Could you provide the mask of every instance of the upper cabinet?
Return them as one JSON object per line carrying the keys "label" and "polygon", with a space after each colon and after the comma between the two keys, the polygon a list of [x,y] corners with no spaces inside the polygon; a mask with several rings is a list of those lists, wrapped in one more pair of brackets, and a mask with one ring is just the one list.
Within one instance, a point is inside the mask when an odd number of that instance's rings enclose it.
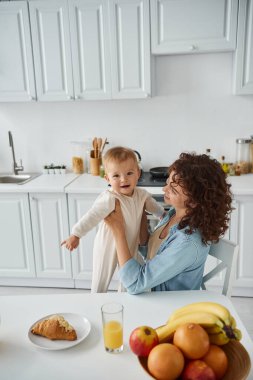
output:
{"label": "upper cabinet", "polygon": [[0,101],[27,101],[35,99],[35,89],[34,74],[32,54],[31,39],[29,21],[28,6],[26,1],[16,1],[12,2],[1,2],[0,5]]}
{"label": "upper cabinet", "polygon": [[178,54],[223,51],[235,50],[236,46],[238,0],[151,0],[151,30],[152,54]]}
{"label": "upper cabinet", "polygon": [[35,96],[38,101],[62,101],[88,99],[144,98],[150,95],[150,44],[149,21],[149,0],[30,0],[28,13],[27,3],[22,1],[8,1],[0,3],[0,51],[4,53],[0,55],[0,101],[32,100]]}
{"label": "upper cabinet", "polygon": [[75,93],[75,99],[111,99],[111,76],[110,53],[110,46],[109,25],[107,0],[95,0],[91,1],[83,0],[70,0],[69,3],[70,28],[73,66],[73,74]]}
{"label": "upper cabinet", "polygon": [[149,0],[110,0],[109,5],[110,31],[111,41],[111,63],[113,76],[112,77],[112,88],[113,98],[117,99],[122,98],[141,98],[146,97],[151,93],[150,72],[150,37],[149,14]]}
{"label": "upper cabinet", "polygon": [[30,17],[33,46],[35,73],[36,78],[37,96],[38,100],[67,100],[72,98],[74,93],[73,88],[72,71],[71,52],[69,31],[68,8],[67,0],[58,0],[48,1],[39,0],[29,2]]}
{"label": "upper cabinet", "polygon": [[69,0],[70,27],[75,95],[76,99],[100,99],[143,98],[150,95],[150,44],[149,21],[149,0]]}
{"label": "upper cabinet", "polygon": [[253,94],[253,0],[241,0],[239,3],[238,28],[237,43],[237,48],[235,56],[234,77],[234,93],[240,95]]}

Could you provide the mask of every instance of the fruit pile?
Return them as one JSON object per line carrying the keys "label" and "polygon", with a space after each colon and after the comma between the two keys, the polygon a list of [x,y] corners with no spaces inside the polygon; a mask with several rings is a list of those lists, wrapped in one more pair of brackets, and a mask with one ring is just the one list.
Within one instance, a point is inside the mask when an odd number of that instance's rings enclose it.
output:
{"label": "fruit pile", "polygon": [[129,344],[132,351],[138,356],[147,357],[147,366],[150,373],[158,380],[173,380],[177,379],[188,380],[218,380],[222,379],[226,372],[228,365],[227,357],[221,346],[232,340],[241,340],[241,331],[236,328],[236,322],[229,310],[222,305],[217,303],[207,302],[199,302],[197,303],[189,304],[173,312],[166,324],[155,329],[148,326],[140,326],[133,330],[129,339]]}

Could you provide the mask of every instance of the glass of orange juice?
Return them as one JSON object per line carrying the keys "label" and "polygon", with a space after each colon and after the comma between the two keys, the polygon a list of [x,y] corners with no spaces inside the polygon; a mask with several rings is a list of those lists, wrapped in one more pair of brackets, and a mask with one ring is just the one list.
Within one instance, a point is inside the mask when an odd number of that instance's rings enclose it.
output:
{"label": "glass of orange juice", "polygon": [[106,352],[114,353],[118,353],[123,351],[123,305],[119,303],[105,303],[101,308],[102,316],[103,330],[104,344]]}

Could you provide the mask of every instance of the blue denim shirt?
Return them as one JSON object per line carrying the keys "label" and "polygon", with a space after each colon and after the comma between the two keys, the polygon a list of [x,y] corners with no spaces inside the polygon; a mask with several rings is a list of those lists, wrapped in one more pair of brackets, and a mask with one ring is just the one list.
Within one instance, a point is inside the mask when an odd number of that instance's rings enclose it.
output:
{"label": "blue denim shirt", "polygon": [[[197,230],[190,234],[187,233],[187,227],[183,229],[179,230],[177,224],[171,227],[169,235],[161,244],[155,257],[147,262],[143,265],[138,263],[135,259],[131,259],[124,264],[118,272],[120,280],[127,291],[131,294],[138,294],[150,290],[155,291],[190,290],[199,290],[203,275],[205,262],[211,245],[203,245],[200,232]],[[171,209],[161,222],[158,224],[157,228],[166,224],[171,217],[175,213],[175,209]]]}

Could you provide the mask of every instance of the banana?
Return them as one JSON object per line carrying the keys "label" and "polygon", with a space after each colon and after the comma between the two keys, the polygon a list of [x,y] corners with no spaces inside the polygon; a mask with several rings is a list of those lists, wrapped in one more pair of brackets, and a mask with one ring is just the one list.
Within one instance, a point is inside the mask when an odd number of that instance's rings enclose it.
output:
{"label": "banana", "polygon": [[215,334],[220,332],[221,331],[221,327],[217,325],[214,325],[210,327],[205,327],[206,332],[209,334]]}
{"label": "banana", "polygon": [[[235,340],[240,341],[242,338],[242,334],[240,330],[236,328],[234,328],[233,331],[235,338]],[[232,340],[234,339],[232,338],[231,338]]]}
{"label": "banana", "polygon": [[234,330],[235,329],[237,325],[236,322],[235,318],[231,315],[231,326]]}
{"label": "banana", "polygon": [[223,324],[230,326],[232,322],[231,319],[231,315],[228,309],[222,305],[218,303],[212,302],[196,302],[198,303],[194,303],[186,305],[174,311],[171,315],[168,322],[171,322],[179,318],[183,315],[193,312],[205,312],[210,313],[215,315],[225,323]]}
{"label": "banana", "polygon": [[160,343],[168,341],[177,328],[181,325],[188,323],[195,323],[200,325],[205,328],[206,327],[219,326],[221,330],[224,326],[224,323],[214,314],[206,312],[200,311],[195,312],[189,312],[182,315],[172,321],[169,320],[167,324],[159,327],[156,330]]}
{"label": "banana", "polygon": [[229,338],[224,331],[221,330],[219,333],[213,334],[209,334],[209,339],[211,344],[220,345],[218,346],[224,345],[228,343],[230,339]]}

